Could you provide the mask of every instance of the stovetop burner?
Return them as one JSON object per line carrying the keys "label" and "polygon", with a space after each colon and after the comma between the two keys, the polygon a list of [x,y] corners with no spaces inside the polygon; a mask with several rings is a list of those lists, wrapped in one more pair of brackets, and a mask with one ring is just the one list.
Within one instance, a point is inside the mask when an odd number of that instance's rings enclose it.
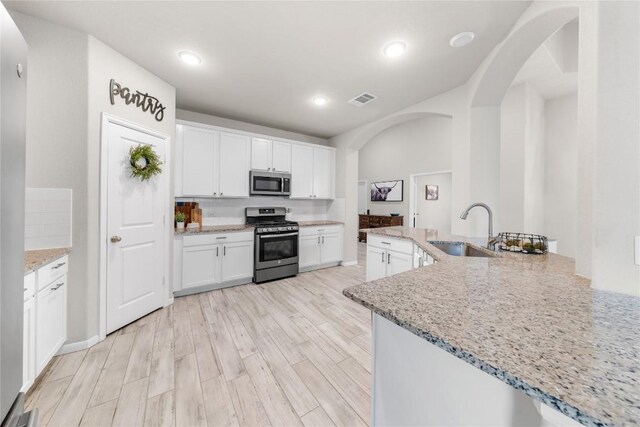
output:
{"label": "stovetop burner", "polygon": [[285,219],[286,215],[286,208],[282,207],[278,207],[274,208],[246,208],[246,220],[247,224],[255,226],[256,234],[298,231],[298,223],[293,221],[289,221]]}

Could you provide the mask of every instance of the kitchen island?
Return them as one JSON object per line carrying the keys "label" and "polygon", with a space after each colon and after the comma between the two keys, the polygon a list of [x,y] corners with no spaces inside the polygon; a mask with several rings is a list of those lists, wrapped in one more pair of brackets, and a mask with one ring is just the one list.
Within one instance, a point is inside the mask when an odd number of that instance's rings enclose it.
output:
{"label": "kitchen island", "polygon": [[592,289],[588,280],[574,275],[574,260],[554,254],[530,255],[499,252],[493,257],[454,257],[446,254],[428,242],[474,242],[432,230],[392,227],[368,232],[411,241],[437,260],[435,264],[346,289],[343,294],[374,312],[373,369],[373,424],[403,425],[552,425],[574,420],[585,425],[638,425],[640,419],[640,298]]}

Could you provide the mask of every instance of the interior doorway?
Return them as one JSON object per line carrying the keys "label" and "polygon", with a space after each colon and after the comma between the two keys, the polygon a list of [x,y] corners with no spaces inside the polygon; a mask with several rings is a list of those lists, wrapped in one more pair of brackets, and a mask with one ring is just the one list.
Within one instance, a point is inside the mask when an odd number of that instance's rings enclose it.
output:
{"label": "interior doorway", "polygon": [[440,171],[410,175],[410,209],[409,218],[411,227],[436,229],[447,233],[451,233],[451,203],[452,171]]}
{"label": "interior doorway", "polygon": [[367,214],[367,206],[369,193],[367,187],[367,180],[358,180],[358,214]]}

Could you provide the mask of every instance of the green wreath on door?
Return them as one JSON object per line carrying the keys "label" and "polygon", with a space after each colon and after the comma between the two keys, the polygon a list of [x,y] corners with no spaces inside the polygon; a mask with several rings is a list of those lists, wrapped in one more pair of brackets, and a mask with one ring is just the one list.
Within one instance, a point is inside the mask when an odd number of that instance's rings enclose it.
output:
{"label": "green wreath on door", "polygon": [[131,178],[138,178],[143,181],[147,181],[154,176],[160,174],[162,171],[161,165],[163,164],[159,157],[150,145],[139,145],[135,147],[131,147],[129,151],[131,171]]}

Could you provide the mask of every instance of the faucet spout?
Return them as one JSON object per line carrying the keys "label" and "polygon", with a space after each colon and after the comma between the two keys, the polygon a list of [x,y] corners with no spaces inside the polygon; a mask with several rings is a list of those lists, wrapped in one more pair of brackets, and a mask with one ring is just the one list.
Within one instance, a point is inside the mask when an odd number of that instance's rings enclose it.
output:
{"label": "faucet spout", "polygon": [[466,220],[470,211],[476,207],[481,207],[487,210],[488,216],[488,238],[490,243],[493,238],[493,214],[491,208],[487,204],[478,202],[472,204],[464,210],[460,216],[461,220]]}

